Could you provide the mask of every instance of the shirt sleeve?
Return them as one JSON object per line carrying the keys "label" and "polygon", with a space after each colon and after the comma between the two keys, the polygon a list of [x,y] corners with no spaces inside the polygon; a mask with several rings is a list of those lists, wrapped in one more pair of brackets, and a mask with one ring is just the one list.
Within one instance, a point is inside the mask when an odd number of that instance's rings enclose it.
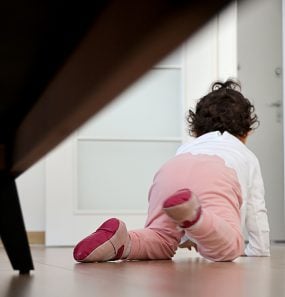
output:
{"label": "shirt sleeve", "polygon": [[251,177],[251,182],[249,185],[249,192],[246,210],[245,225],[248,234],[248,238],[249,242],[245,249],[245,254],[248,256],[270,256],[269,224],[268,221],[267,210],[265,205],[264,192],[264,186],[259,163],[256,159],[256,163],[250,175]]}

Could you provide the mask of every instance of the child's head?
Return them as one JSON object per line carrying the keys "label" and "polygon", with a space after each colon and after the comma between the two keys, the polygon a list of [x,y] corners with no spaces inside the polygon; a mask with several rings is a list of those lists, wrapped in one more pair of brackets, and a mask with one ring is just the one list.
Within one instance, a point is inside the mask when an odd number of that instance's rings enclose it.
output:
{"label": "child's head", "polygon": [[246,137],[249,131],[250,131],[257,127],[259,123],[254,107],[247,98],[244,97],[240,92],[240,85],[236,82],[232,80],[227,80],[225,83],[215,82],[212,86],[211,92],[199,100],[196,106],[196,111],[189,110],[187,118],[189,125],[189,131],[191,135],[198,137],[206,133],[214,131],[219,131],[222,133],[226,131],[237,137]]}

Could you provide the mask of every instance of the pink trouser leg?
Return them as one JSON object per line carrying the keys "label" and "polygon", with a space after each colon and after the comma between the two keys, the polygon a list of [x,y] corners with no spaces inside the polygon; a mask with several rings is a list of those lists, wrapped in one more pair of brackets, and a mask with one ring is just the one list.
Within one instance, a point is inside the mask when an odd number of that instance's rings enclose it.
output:
{"label": "pink trouser leg", "polygon": [[131,251],[127,259],[148,260],[170,259],[173,257],[178,246],[179,240],[178,240],[169,234],[166,234],[158,230],[151,229],[149,228],[139,230],[131,231],[129,233],[131,240]]}
{"label": "pink trouser leg", "polygon": [[231,261],[238,257],[243,253],[244,247],[244,242],[242,234],[227,222],[216,215],[209,210],[205,210],[202,215],[198,223],[186,230],[185,234],[192,239],[197,244],[199,253],[206,258],[210,260],[217,261]]}
{"label": "pink trouser leg", "polygon": [[225,166],[224,161],[216,156],[183,154],[176,157],[165,164],[158,172],[155,177],[149,193],[149,208],[147,221],[144,229],[131,231],[129,232],[131,240],[131,251],[127,259],[170,259],[174,255],[182,236],[184,232],[177,229],[176,223],[163,212],[162,208],[163,202],[172,194],[181,189],[187,188],[194,192],[200,201],[202,208],[202,215],[199,221],[195,225],[184,231],[192,240],[197,243],[200,254],[206,258],[215,261],[231,261],[243,253],[243,239],[241,231],[239,210],[241,202],[241,192],[236,173],[231,169]]}

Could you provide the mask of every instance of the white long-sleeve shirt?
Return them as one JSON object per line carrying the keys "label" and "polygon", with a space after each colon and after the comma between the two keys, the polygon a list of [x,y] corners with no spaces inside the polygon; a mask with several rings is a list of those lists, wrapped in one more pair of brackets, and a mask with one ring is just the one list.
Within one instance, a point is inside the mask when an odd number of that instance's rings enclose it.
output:
{"label": "white long-sleeve shirt", "polygon": [[223,159],[226,165],[235,170],[240,184],[242,195],[241,218],[242,228],[246,230],[248,234],[248,238],[249,242],[245,249],[246,256],[270,256],[269,226],[264,197],[264,186],[259,163],[257,157],[236,137],[227,132],[222,134],[218,131],[207,133],[199,137],[188,143],[184,144],[178,148],[177,155],[184,153],[216,155]]}

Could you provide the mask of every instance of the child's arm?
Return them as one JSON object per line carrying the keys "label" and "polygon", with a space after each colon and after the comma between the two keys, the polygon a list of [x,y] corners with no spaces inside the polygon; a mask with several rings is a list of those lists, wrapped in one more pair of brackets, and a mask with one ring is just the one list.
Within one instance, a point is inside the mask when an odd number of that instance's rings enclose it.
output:
{"label": "child's arm", "polygon": [[245,254],[248,256],[270,256],[269,223],[268,225],[268,220],[264,197],[264,187],[259,164],[258,161],[255,167],[251,173],[251,181],[249,195],[247,205],[245,222],[248,235],[249,242],[245,250]]}

